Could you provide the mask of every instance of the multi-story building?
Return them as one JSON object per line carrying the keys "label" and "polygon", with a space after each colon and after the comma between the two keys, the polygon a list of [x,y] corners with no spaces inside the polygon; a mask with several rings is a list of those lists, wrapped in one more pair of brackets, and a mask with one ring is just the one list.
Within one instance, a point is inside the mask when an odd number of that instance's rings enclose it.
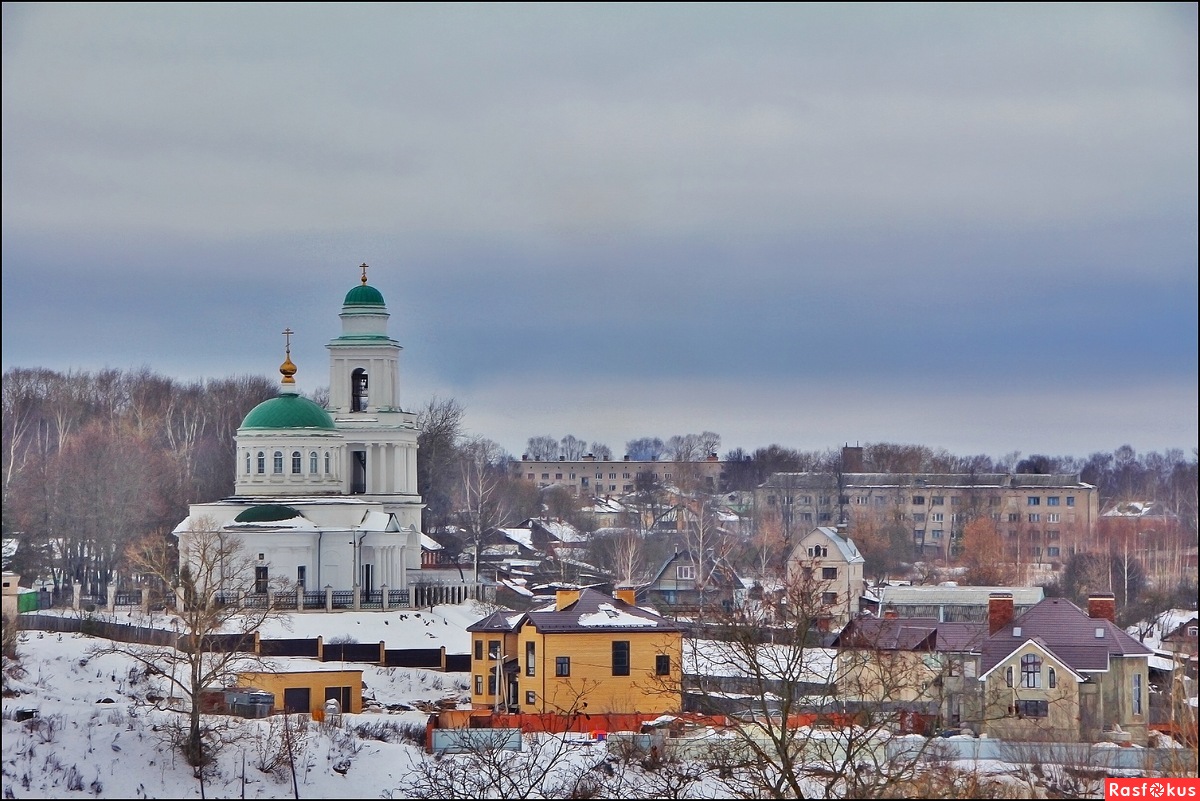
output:
{"label": "multi-story building", "polygon": [[563,486],[579,497],[619,495],[635,492],[639,478],[657,484],[678,486],[685,489],[698,489],[713,493],[718,489],[723,465],[714,453],[704,461],[670,461],[598,460],[589,455],[578,461],[537,461],[523,457],[521,461],[514,461],[511,466],[512,476],[534,482],[540,489],[555,485]]}
{"label": "multi-story building", "polygon": [[513,711],[544,713],[668,713],[680,711],[682,703],[682,628],[668,619],[635,605],[633,590],[618,590],[615,598],[591,589],[559,591],[552,607],[524,613],[497,611],[467,628],[472,637],[472,703],[475,708],[501,708]]}
{"label": "multi-story building", "polygon": [[865,530],[898,525],[911,532],[916,553],[929,557],[954,556],[967,523],[980,516],[990,516],[1006,542],[1008,552],[1013,561],[1032,571],[1057,569],[1071,554],[1088,548],[1099,515],[1097,487],[1080,481],[1078,475],[1008,474],[950,474],[805,472],[801,473],[776,473],[755,490],[755,506],[760,526],[777,526],[788,541],[792,534],[810,531],[813,526],[830,526],[845,521],[855,537]]}
{"label": "multi-story building", "polygon": [[794,547],[788,557],[786,568],[788,581],[795,592],[811,596],[811,602],[817,614],[816,621],[820,631],[833,631],[843,626],[858,613],[864,587],[863,574],[864,558],[845,531],[829,527],[816,527],[807,533]]}

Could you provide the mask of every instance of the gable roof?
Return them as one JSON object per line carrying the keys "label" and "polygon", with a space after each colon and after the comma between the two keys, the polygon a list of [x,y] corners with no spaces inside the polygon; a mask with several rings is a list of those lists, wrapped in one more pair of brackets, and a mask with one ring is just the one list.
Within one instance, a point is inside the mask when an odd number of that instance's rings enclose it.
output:
{"label": "gable roof", "polygon": [[651,611],[635,606],[592,589],[582,589],[578,599],[560,610],[553,607],[543,610],[526,613],[527,620],[541,633],[602,633],[640,631],[663,632],[682,632],[682,628],[673,622]]}
{"label": "gable roof", "polygon": [[984,681],[989,674],[1004,664],[1027,645],[1032,645],[1059,664],[1078,681],[1085,681],[1086,677],[1077,672],[1060,656],[1053,651],[1040,637],[1022,640],[1012,649],[1009,654],[994,665],[980,674],[979,680]]}
{"label": "gable roof", "polygon": [[1150,655],[1151,651],[1107,619],[1089,617],[1087,613],[1064,598],[1047,598],[988,637],[982,646],[981,676],[1008,658],[1020,644],[1035,639],[1053,652],[1063,665],[1076,672],[1095,672],[1108,670],[1110,657]]}
{"label": "gable roof", "polygon": [[864,563],[865,559],[858,550],[853,540],[848,537],[842,537],[834,527],[823,526],[814,528],[797,543],[796,551],[803,547],[805,542],[815,533],[819,533],[832,542],[845,562],[849,564]]}
{"label": "gable roof", "polygon": [[[744,585],[732,567],[723,559],[715,558],[712,553],[708,552],[705,557],[703,565],[707,568],[707,586],[743,589]],[[666,559],[654,576],[644,587],[651,587],[657,584],[671,565],[677,562],[688,564],[698,564],[688,549],[676,551]]]}
{"label": "gable roof", "polygon": [[866,647],[884,650],[913,650],[949,653],[978,652],[986,635],[986,624],[966,622],[941,622],[932,618],[878,618],[868,614],[857,617],[849,622],[832,642],[833,647]]}

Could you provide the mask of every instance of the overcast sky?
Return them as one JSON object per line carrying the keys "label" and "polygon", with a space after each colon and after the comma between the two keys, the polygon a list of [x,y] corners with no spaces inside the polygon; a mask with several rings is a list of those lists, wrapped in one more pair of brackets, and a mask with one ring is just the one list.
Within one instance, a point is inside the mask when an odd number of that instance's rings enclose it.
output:
{"label": "overcast sky", "polygon": [[392,335],[404,345],[402,401],[414,408],[436,394],[465,404],[468,428],[520,455],[528,436],[572,434],[622,451],[627,439],[716,430],[724,451],[774,443],[809,450],[872,441],[915,442],[963,453],[1087,454],[1128,443],[1140,451],[1197,445],[1197,17],[1195,5],[487,5],[3,5],[3,367],[149,368],[182,379],[277,372],[287,325],[303,388],[328,384],[327,342],[339,333],[338,310],[363,261],[390,306]]}

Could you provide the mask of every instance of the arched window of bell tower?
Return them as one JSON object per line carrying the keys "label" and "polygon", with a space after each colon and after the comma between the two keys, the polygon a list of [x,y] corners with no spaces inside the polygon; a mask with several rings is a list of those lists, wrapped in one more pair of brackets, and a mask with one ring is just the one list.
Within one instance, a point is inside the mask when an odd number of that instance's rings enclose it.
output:
{"label": "arched window of bell tower", "polygon": [[351,375],[351,412],[363,412],[367,410],[368,404],[368,376],[367,371],[362,368],[356,368]]}

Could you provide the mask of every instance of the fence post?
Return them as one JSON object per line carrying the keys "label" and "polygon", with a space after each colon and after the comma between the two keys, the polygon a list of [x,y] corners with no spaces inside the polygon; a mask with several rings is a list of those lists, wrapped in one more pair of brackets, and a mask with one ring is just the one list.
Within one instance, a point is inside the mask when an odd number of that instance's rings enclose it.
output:
{"label": "fence post", "polygon": [[331,613],[333,604],[332,599],[332,594],[333,590],[331,585],[327,584],[325,587],[325,600],[326,612]]}
{"label": "fence post", "polygon": [[110,584],[107,588],[107,609],[110,613],[115,612],[116,600],[116,588],[115,584]]}
{"label": "fence post", "polygon": [[144,586],[140,591],[140,596],[139,596],[141,612],[145,615],[149,615],[149,590]]}
{"label": "fence post", "polygon": [[382,610],[385,612],[389,611],[389,585],[385,584],[381,585],[382,599]]}
{"label": "fence post", "polygon": [[360,611],[361,607],[361,587],[356,584],[353,589],[353,609],[356,611]]}
{"label": "fence post", "polygon": [[72,606],[74,610],[78,612],[80,609],[82,597],[82,584],[76,581],[73,585],[73,599]]}
{"label": "fence post", "polygon": [[305,594],[306,590],[305,586],[302,584],[298,584],[296,592],[296,611],[300,612],[304,611]]}

